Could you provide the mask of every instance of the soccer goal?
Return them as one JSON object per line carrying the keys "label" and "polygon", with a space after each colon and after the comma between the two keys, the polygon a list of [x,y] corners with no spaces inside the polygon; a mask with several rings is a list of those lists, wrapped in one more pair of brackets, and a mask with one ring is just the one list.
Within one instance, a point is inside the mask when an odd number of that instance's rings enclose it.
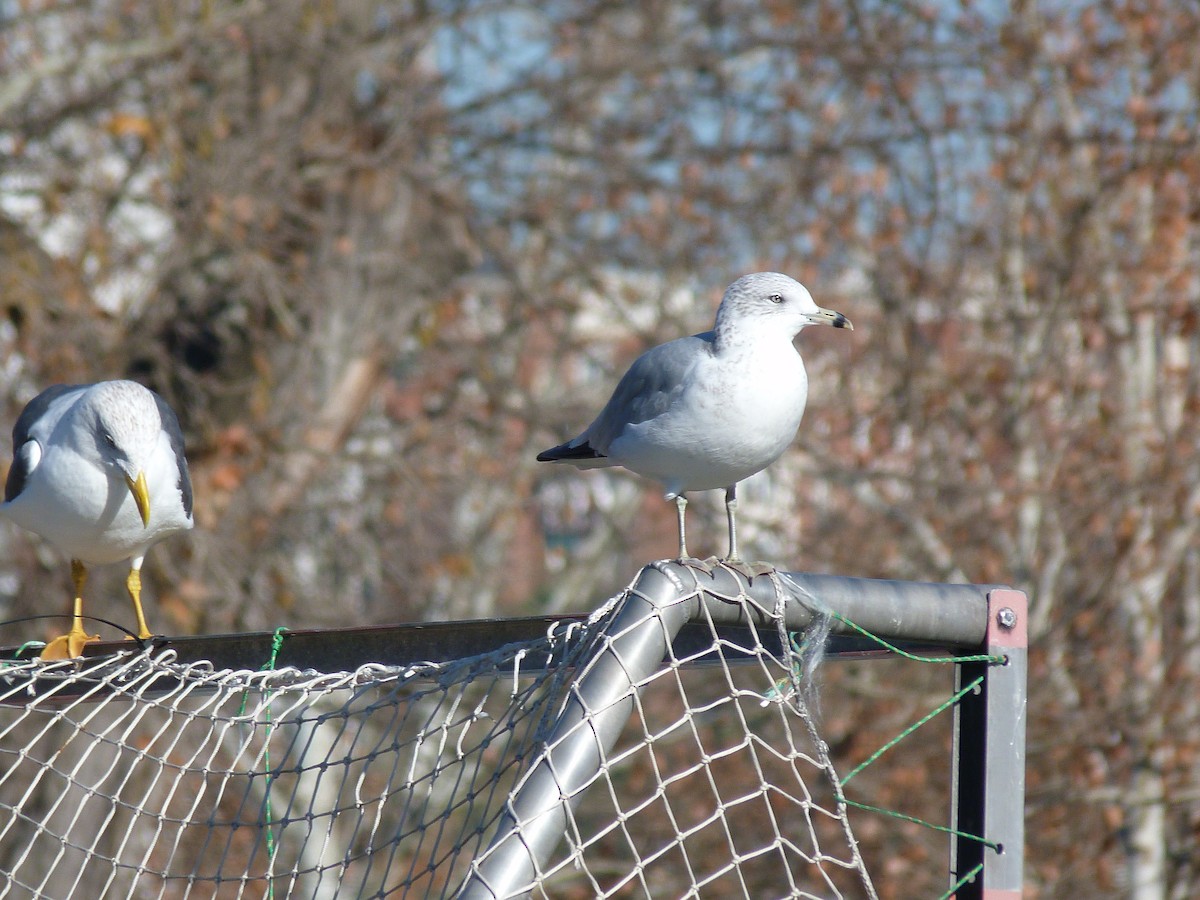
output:
{"label": "soccer goal", "polygon": [[946,823],[931,823],[948,841],[942,896],[1015,900],[1021,892],[1025,681],[1025,596],[1009,589],[780,573],[747,578],[735,570],[657,563],[643,569],[629,588],[589,616],[176,639],[141,648],[120,644],[90,646],[83,660],[41,663],[9,650],[0,670],[0,897],[330,897],[584,898],[593,897],[911,897],[884,884],[886,867],[862,854],[855,828],[886,813],[855,794],[853,780],[866,764],[899,759],[904,747],[887,744],[849,771],[839,771],[821,734],[819,671],[844,655],[897,657],[954,666],[956,685],[945,701],[909,729],[942,712],[953,716]]}

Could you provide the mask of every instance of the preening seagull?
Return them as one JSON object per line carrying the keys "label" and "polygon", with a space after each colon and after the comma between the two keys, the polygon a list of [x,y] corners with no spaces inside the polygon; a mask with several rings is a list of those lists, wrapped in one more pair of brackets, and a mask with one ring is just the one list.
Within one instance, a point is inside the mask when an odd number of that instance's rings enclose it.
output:
{"label": "preening seagull", "polygon": [[99,639],[86,633],[82,624],[82,595],[88,566],[131,560],[126,586],[133,604],[140,638],[151,637],[142,608],[140,569],[148,549],[173,534],[191,529],[193,499],[182,434],[176,415],[161,397],[136,382],[117,380],[85,385],[56,385],[35,396],[20,414],[13,430],[14,459],[7,478],[0,515],[41,536],[70,558],[75,591],[72,628],[49,643],[41,656],[56,659],[80,656],[86,642]]}
{"label": "preening seagull", "polygon": [[637,359],[619,382],[610,400],[593,422],[574,439],[538,454],[539,461],[568,463],[580,468],[620,466],[662,483],[677,507],[680,559],[687,559],[685,523],[686,492],[725,488],[729,536],[728,561],[739,562],[736,531],[736,483],[773,464],[795,437],[807,402],[808,376],[792,339],[810,324],[854,329],[843,314],[817,306],[804,285],[781,273],[764,272],[743,276],[728,287],[717,311],[714,330],[657,345]]}

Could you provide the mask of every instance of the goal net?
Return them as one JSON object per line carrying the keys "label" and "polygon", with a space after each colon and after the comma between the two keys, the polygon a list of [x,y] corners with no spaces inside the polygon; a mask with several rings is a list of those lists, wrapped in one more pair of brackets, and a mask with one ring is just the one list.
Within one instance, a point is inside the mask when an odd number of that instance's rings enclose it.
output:
{"label": "goal net", "polygon": [[66,662],[9,661],[0,669],[0,897],[874,897],[827,750],[807,705],[806,669],[823,643],[822,617],[809,611],[809,640],[805,643],[789,620],[779,579],[757,597],[735,587],[712,603],[713,588],[680,582],[681,566],[644,569],[642,579],[587,621],[552,625],[543,636],[464,658],[324,673],[280,664],[260,672],[183,661],[172,648]]}

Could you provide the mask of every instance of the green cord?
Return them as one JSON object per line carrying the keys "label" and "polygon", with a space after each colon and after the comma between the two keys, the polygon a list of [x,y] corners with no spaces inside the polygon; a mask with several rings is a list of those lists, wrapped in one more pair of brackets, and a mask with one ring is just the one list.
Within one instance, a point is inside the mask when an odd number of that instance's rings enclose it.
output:
{"label": "green cord", "polygon": [[[928,722],[956,704],[964,697],[978,688],[985,681],[982,675],[955,693],[948,699],[888,742],[848,773],[837,786],[838,800],[847,806],[888,816],[960,838],[975,841],[993,850],[999,851],[999,845],[982,837],[937,824],[903,813],[853,801],[845,797],[842,786],[904,739]],[[865,629],[839,613],[830,611],[828,615],[898,656],[916,662],[938,664],[980,662],[998,666],[1007,663],[1006,656],[986,654],[963,656],[929,657],[907,652]],[[980,863],[964,876],[945,894],[938,900],[948,900],[957,890],[970,881],[983,869]],[[767,699],[777,692],[781,693],[787,678],[777,683]],[[798,649],[794,632],[789,636],[794,653]]]}
{"label": "green cord", "polygon": [[[830,610],[827,614],[891,652],[903,658],[918,662],[937,664],[977,662],[984,662],[994,665],[1003,665],[1007,663],[1007,656],[984,654],[964,656],[932,657],[909,653],[867,630],[841,614]],[[791,683],[789,678],[777,680],[774,685],[764,696],[764,703],[786,693],[785,688]],[[789,638],[793,655],[802,653],[805,641],[797,644],[796,635],[804,632],[789,632]]]}
{"label": "green cord", "polygon": [[[264,748],[263,759],[265,782],[263,811],[265,823],[265,843],[268,859],[273,861],[275,854],[275,839],[272,828],[273,820],[271,801],[271,789],[272,785],[269,746],[272,730],[269,703],[264,711],[265,737],[266,744]],[[275,671],[277,659],[284,642],[284,636],[288,628],[281,626],[274,631],[269,659],[258,671]],[[274,898],[274,880],[269,878],[266,897],[270,900]],[[244,715],[247,706],[249,689],[243,695],[239,716]]]}
{"label": "green cord", "polygon": [[37,658],[22,659],[22,654],[29,649],[35,647],[45,648],[45,642],[33,640],[24,642],[14,652],[12,657],[0,661],[0,667],[6,667],[25,664]]}
{"label": "green cord", "polygon": [[881,814],[904,821],[923,826],[936,831],[977,842],[995,851],[999,851],[999,844],[988,840],[983,837],[926,821],[914,816],[853,801],[843,797],[842,802],[849,806],[864,810]]}
{"label": "green cord", "polygon": [[956,882],[944,893],[937,900],[951,900],[960,888],[972,881],[983,869],[983,864],[979,863]]}
{"label": "green cord", "polygon": [[[848,806],[885,815],[958,837],[976,841],[994,850],[999,850],[999,845],[979,836],[929,822],[914,816],[849,800],[842,791],[842,787],[860,772],[905,738],[929,721],[954,705],[983,682],[982,674],[943,703],[891,740],[852,770],[843,778],[837,788],[840,800]],[[974,877],[975,872],[971,872],[941,900],[953,894],[956,889]]]}
{"label": "green cord", "polygon": [[1007,657],[987,654],[964,656],[934,657],[923,656],[909,653],[868,631],[839,613],[830,611],[829,615],[866,637],[879,644],[886,649],[904,658],[919,662],[941,664],[949,663],[982,662],[1000,665],[1007,663]]}
{"label": "green cord", "polygon": [[278,626],[273,635],[271,651],[268,662],[259,671],[274,671],[276,666],[278,656],[284,643],[284,636],[288,629],[284,626]]}
{"label": "green cord", "polygon": [[897,744],[932,719],[954,705],[963,697],[970,693],[984,681],[981,675],[953,695],[943,703],[889,741],[845,776],[841,779],[843,785]]}

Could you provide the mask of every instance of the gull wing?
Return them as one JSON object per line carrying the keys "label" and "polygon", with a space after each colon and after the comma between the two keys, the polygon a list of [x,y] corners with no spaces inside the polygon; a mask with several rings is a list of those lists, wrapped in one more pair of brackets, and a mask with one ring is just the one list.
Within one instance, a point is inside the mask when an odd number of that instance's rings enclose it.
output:
{"label": "gull wing", "polygon": [[151,391],[159,411],[162,426],[168,437],[169,443],[175,456],[178,468],[178,477],[177,486],[180,492],[185,513],[191,518],[193,507],[193,490],[186,458],[183,434],[177,417],[173,409],[155,392]]}
{"label": "gull wing", "polygon": [[13,446],[14,458],[8,474],[5,486],[5,503],[14,500],[22,491],[28,478],[41,459],[41,447],[64,412],[91,385],[56,385],[46,389],[33,398],[22,411],[13,428]]}
{"label": "gull wing", "polygon": [[638,358],[620,380],[611,398],[596,419],[578,437],[538,455],[538,461],[562,461],[580,464],[592,460],[601,466],[613,441],[619,437],[625,428],[660,416],[669,409],[682,390],[689,374],[699,360],[713,354],[714,332],[705,333],[682,338],[654,347]]}

